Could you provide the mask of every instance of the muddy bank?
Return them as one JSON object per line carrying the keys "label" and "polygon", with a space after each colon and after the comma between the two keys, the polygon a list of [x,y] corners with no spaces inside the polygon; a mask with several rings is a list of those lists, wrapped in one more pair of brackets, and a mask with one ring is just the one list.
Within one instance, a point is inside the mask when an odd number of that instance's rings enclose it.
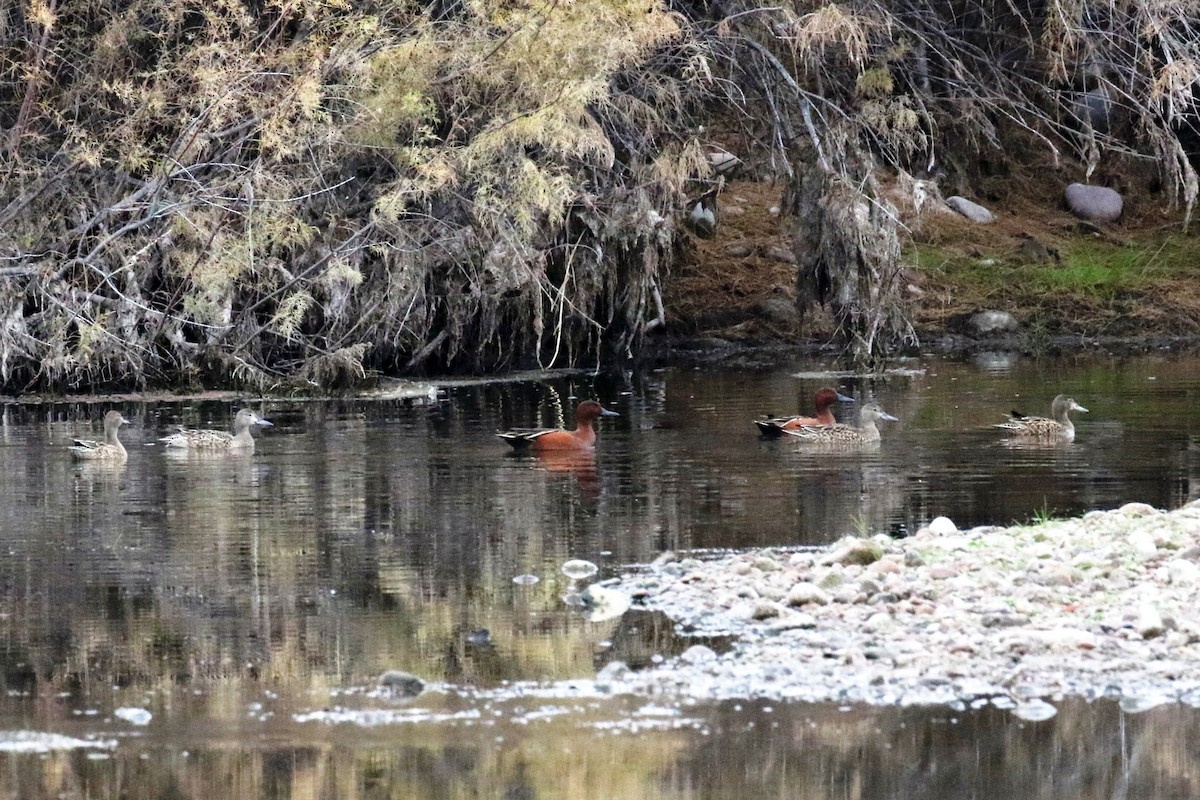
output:
{"label": "muddy bank", "polygon": [[[1021,335],[974,337],[947,331],[931,332],[922,338],[920,347],[899,356],[933,355],[957,357],[998,355],[1049,356],[1078,353],[1091,353],[1120,356],[1157,352],[1181,352],[1200,349],[1200,335],[1087,336],[1081,335],[1062,335],[1034,341]],[[647,347],[646,361],[655,365],[717,365],[747,368],[776,368],[798,358],[815,357],[840,357],[843,351],[840,344],[829,339],[785,340],[771,335],[739,338],[724,338],[718,335],[662,336]]]}
{"label": "muddy bank", "polygon": [[628,593],[637,606],[666,613],[688,635],[736,637],[731,651],[719,655],[701,644],[649,670],[631,671],[614,662],[600,671],[599,684],[610,691],[663,692],[699,698],[766,697],[821,702],[972,704],[990,702],[1032,717],[1054,713],[1044,700],[1065,697],[1116,698],[1131,711],[1170,701],[1200,705],[1200,678],[1193,667],[1200,658],[1200,611],[1193,602],[1200,579],[1200,501],[1167,513],[1139,503],[1035,525],[959,531],[944,517],[907,539],[848,539],[826,548],[803,552],[751,551],[708,559],[667,557],[619,579],[612,588]]}

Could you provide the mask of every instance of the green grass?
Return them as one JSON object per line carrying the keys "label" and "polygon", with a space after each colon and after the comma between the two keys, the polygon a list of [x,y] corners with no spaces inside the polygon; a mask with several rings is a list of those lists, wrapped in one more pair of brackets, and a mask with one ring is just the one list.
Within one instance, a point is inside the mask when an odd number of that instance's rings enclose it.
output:
{"label": "green grass", "polygon": [[1200,239],[1171,235],[1152,242],[1136,242],[1126,245],[1087,239],[1070,240],[1059,246],[1059,260],[1032,260],[1012,251],[969,257],[939,246],[915,245],[908,256],[921,270],[942,276],[955,284],[961,284],[966,293],[985,296],[996,294],[1049,294],[1078,297],[1106,303],[1124,295],[1147,291],[1163,280],[1180,276],[1200,265]]}

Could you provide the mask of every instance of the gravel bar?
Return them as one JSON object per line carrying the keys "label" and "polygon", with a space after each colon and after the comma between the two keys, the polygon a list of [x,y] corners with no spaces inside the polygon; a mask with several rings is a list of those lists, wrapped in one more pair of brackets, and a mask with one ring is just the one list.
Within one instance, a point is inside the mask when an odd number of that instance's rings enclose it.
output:
{"label": "gravel bar", "polygon": [[907,539],[848,538],[822,549],[788,552],[758,550],[705,559],[667,555],[608,586],[631,595],[636,606],[665,612],[685,635],[736,637],[731,651],[720,654],[701,644],[649,670],[631,671],[618,662],[606,666],[596,678],[599,690],[662,692],[707,699],[765,697],[820,702],[896,704],[1000,705],[1033,720],[1054,714],[1049,701],[1067,696],[1115,699],[1132,712],[1174,701],[1200,707],[1200,505],[1200,500],[1168,513],[1141,503],[1033,525],[959,530],[943,516]]}

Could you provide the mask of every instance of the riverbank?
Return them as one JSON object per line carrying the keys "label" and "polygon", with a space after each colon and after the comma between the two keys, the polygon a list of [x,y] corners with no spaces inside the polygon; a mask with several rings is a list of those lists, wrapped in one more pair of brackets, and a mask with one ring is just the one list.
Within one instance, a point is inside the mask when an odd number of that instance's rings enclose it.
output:
{"label": "riverbank", "polygon": [[1116,698],[1130,710],[1176,701],[1200,706],[1200,679],[1193,667],[1200,659],[1200,612],[1194,601],[1200,578],[1200,505],[1200,500],[1168,513],[1138,502],[1068,520],[1048,520],[1036,525],[959,530],[942,517],[907,539],[847,539],[825,548],[795,552],[756,550],[707,559],[667,557],[620,578],[613,587],[630,595],[638,607],[664,612],[688,635],[736,637],[731,651],[719,655],[701,644],[650,670],[630,672],[617,663],[602,670],[598,680],[606,689],[669,693],[705,699],[763,697],[815,702],[965,705],[987,701],[1033,718],[1054,713],[1046,698]]}
{"label": "riverbank", "polygon": [[[1200,297],[1192,279],[1193,266],[1200,257],[1200,239],[1184,232],[1178,213],[1166,214],[1167,199],[1144,188],[1131,196],[1121,221],[1103,227],[1078,220],[1059,206],[1063,177],[1050,173],[989,187],[994,222],[979,225],[950,210],[938,197],[930,197],[919,210],[897,200],[905,235],[903,281],[906,302],[923,350],[956,353],[996,348],[1037,354],[1091,348],[1129,352],[1195,346],[1200,340]],[[798,346],[809,352],[836,349],[836,325],[825,309],[796,310],[796,270],[787,217],[780,212],[782,184],[733,180],[721,195],[719,222],[712,237],[690,239],[664,287],[665,321],[649,344],[652,352],[710,348],[718,352],[735,348]],[[1006,324],[980,329],[971,322],[976,313],[999,311],[1008,316]]]}

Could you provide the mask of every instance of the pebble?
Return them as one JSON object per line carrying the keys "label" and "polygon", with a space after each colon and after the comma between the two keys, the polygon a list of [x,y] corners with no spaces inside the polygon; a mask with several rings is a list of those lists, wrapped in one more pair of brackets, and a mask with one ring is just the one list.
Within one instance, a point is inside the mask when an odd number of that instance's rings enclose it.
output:
{"label": "pebble", "polygon": [[627,691],[694,693],[709,699],[771,695],[813,702],[918,703],[972,703],[982,697],[1034,719],[1055,709],[1043,700],[1069,696],[1191,699],[1200,707],[1200,675],[1190,666],[1200,661],[1200,608],[1193,599],[1200,582],[1200,502],[1167,513],[1142,503],[1038,525],[950,530],[951,520],[904,540],[848,538],[821,549],[789,553],[757,551],[695,559],[694,582],[681,583],[666,564],[621,576],[616,586],[693,634],[733,636],[736,658],[676,659],[633,673],[623,684]]}
{"label": "pebble", "polygon": [[830,595],[820,587],[811,583],[803,582],[796,584],[789,589],[784,600],[785,604],[791,606],[799,606],[809,604],[826,605],[831,602]]}
{"label": "pebble", "polygon": [[1166,630],[1166,626],[1160,612],[1153,606],[1147,605],[1140,608],[1135,625],[1135,629],[1143,638],[1148,639],[1162,635]]}
{"label": "pebble", "polygon": [[949,536],[958,533],[958,528],[952,520],[944,516],[938,516],[931,521],[928,526],[929,532],[936,536]]}
{"label": "pebble", "polygon": [[1139,529],[1131,532],[1127,537],[1130,545],[1135,555],[1142,560],[1148,560],[1155,557],[1159,551],[1152,535],[1144,529]]}

